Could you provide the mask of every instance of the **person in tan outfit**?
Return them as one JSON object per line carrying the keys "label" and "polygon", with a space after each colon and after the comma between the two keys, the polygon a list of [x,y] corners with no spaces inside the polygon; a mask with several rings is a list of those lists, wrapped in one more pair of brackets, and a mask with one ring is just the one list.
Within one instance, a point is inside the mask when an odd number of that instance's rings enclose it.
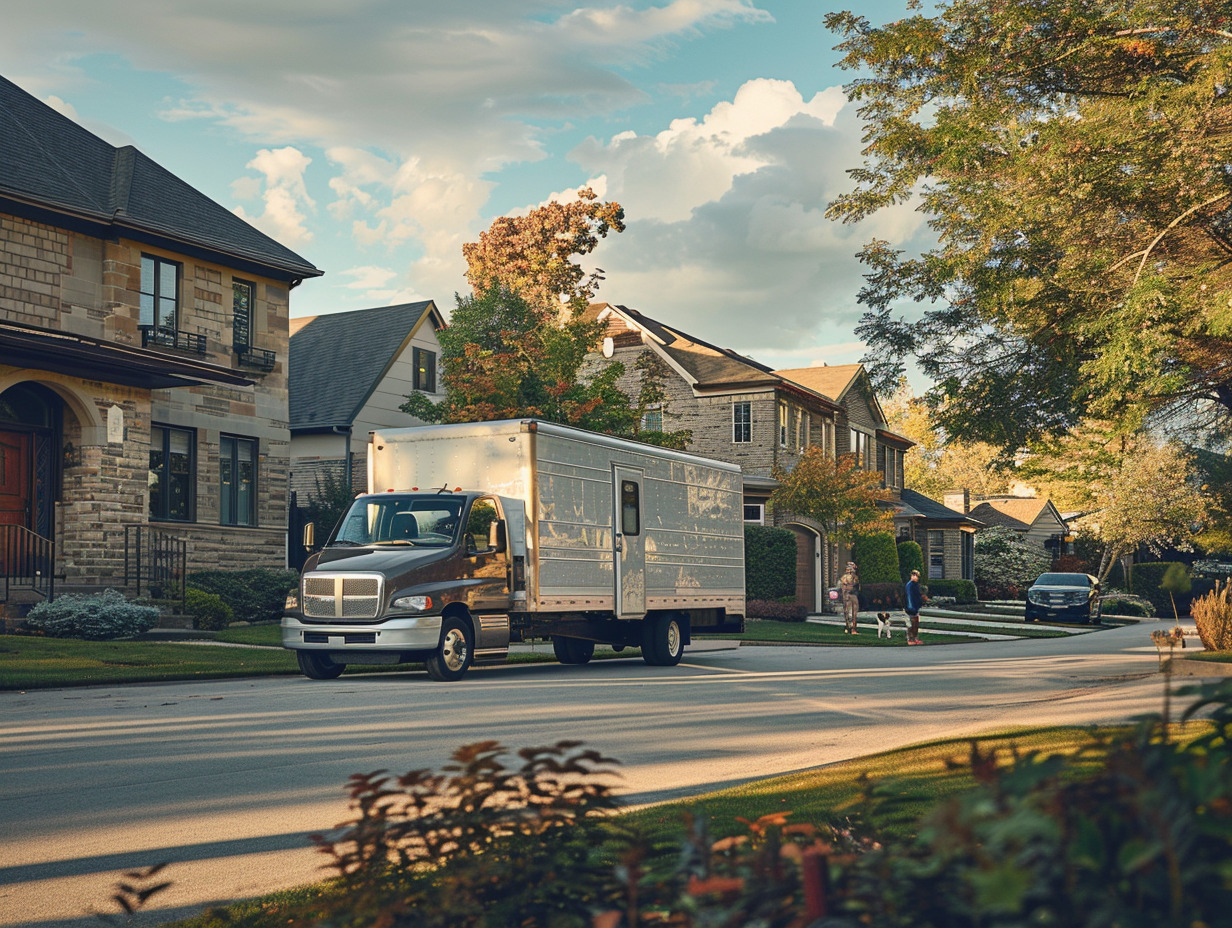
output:
{"label": "person in tan outfit", "polygon": [[839,582],[839,588],[841,593],[845,626],[845,633],[858,635],[857,622],[859,607],[859,596],[860,586],[857,565],[853,562],[848,562],[846,570]]}

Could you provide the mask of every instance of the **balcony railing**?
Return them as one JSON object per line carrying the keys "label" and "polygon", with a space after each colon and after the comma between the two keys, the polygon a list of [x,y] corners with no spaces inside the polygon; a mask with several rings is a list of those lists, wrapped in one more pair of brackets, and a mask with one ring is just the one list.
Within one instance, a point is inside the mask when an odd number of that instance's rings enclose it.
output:
{"label": "balcony railing", "polygon": [[204,336],[161,327],[141,326],[143,347],[157,346],[166,347],[205,356],[207,352],[207,342]]}
{"label": "balcony railing", "polygon": [[3,576],[3,600],[7,602],[13,590],[32,590],[50,601],[54,596],[54,542],[23,526],[5,524],[0,526],[0,572]]}
{"label": "balcony railing", "polygon": [[182,609],[186,598],[187,544],[185,540],[173,534],[143,525],[126,525],[125,530],[124,553],[124,572],[125,586],[139,596],[144,591],[154,599],[179,600]]}
{"label": "balcony railing", "polygon": [[234,350],[241,366],[255,368],[265,372],[273,371],[276,361],[276,355],[274,351],[243,345],[235,345]]}

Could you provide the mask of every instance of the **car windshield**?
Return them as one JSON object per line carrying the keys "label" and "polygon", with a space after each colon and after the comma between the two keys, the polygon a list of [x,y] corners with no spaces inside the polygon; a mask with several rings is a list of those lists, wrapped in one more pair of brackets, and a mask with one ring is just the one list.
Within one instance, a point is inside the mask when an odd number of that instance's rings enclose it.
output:
{"label": "car windshield", "polygon": [[399,545],[421,547],[448,547],[456,541],[460,514],[464,503],[463,498],[439,494],[390,494],[377,497],[362,497],[354,502],[346,515],[340,522],[327,546]]}
{"label": "car windshield", "polygon": [[1073,573],[1046,573],[1039,576],[1034,585],[1039,586],[1090,586],[1090,581],[1088,575]]}

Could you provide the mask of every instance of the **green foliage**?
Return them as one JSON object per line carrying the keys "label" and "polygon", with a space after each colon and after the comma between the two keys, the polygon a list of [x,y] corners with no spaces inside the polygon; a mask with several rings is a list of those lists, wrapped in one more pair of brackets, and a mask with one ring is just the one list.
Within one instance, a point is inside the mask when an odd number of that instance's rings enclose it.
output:
{"label": "green foliage", "polygon": [[1042,548],[1025,542],[1018,533],[1005,526],[993,526],[977,532],[974,542],[974,565],[975,585],[990,599],[1019,598],[1039,575],[1051,569],[1051,559]]}
{"label": "green foliage", "polygon": [[355,497],[353,489],[346,483],[344,471],[340,468],[329,468],[317,472],[314,477],[314,491],[303,508],[305,520],[315,523],[318,536],[322,543],[349,508]]}
{"label": "green foliage", "polygon": [[745,541],[745,566],[746,596],[748,600],[775,601],[785,597],[794,597],[796,592],[797,542],[796,537],[790,530],[746,523],[744,527]]}
{"label": "green foliage", "polygon": [[1106,596],[1101,596],[1101,613],[1105,616],[1123,616],[1148,618],[1156,615],[1155,606],[1148,600],[1131,594],[1121,593],[1112,593]]}
{"label": "green foliage", "polygon": [[751,599],[746,601],[746,616],[751,619],[757,619],[799,623],[803,622],[807,619],[808,611],[807,607],[803,604]]}
{"label": "green foliage", "polygon": [[116,590],[109,589],[97,594],[64,594],[49,602],[42,602],[33,607],[27,617],[28,624],[50,637],[107,640],[132,637],[144,633],[158,624],[160,614],[156,608],[132,603]]}
{"label": "green foliage", "polygon": [[854,188],[832,202],[828,215],[852,223],[917,197],[937,244],[923,255],[905,256],[883,241],[872,240],[861,255],[868,268],[859,301],[869,309],[856,332],[870,347],[869,361],[882,387],[894,384],[912,355],[934,387],[928,397],[950,438],[986,440],[1011,455],[1036,435],[1061,433],[1088,415],[1103,416],[1131,429],[1155,411],[1177,412],[1192,425],[1226,425],[1232,397],[1226,390],[1225,360],[1232,351],[1227,314],[1232,278],[1226,259],[1230,192],[1225,167],[1232,159],[1232,96],[1226,92],[1232,47],[1226,4],[1194,0],[1115,2],[950,0],[878,27],[856,12],[830,13],[825,23],[841,37],[842,66],[855,74],[845,90],[866,123],[864,163],[849,171]]}
{"label": "green foliage", "polygon": [[918,570],[923,578],[924,574],[924,565],[922,549],[918,543],[913,541],[904,541],[897,544],[900,572],[900,578],[904,584],[909,581],[912,570]]}
{"label": "green foliage", "polygon": [[288,591],[298,584],[298,576],[295,571],[256,568],[236,571],[212,570],[189,573],[187,580],[189,586],[219,596],[232,611],[237,620],[255,623],[280,620]]}
{"label": "green foliage", "polygon": [[789,512],[810,518],[826,529],[831,542],[844,542],[858,535],[882,531],[892,526],[892,516],[878,505],[889,499],[889,491],[881,487],[879,473],[864,470],[855,460],[854,455],[844,454],[833,459],[821,446],[814,445],[807,448],[789,474],[777,468],[774,475],[780,484],[771,497],[771,504],[775,511]]}
{"label": "green foliage", "polygon": [[501,761],[508,751],[491,740],[459,748],[440,774],[419,768],[396,778],[382,771],[350,777],[349,792],[353,819],[343,823],[337,837],[314,837],[339,879],[343,892],[326,899],[315,921],[343,928],[380,924],[390,928],[453,928],[506,925],[589,925],[590,912],[603,906],[615,890],[610,868],[601,866],[598,857],[606,815],[615,805],[611,783],[615,762],[572,741],[518,751],[521,765],[511,770]]}
{"label": "green foliage", "polygon": [[226,628],[234,619],[233,610],[217,594],[211,593],[189,586],[186,591],[184,608],[187,614],[193,618],[195,629],[218,631]]}
{"label": "green foliage", "polygon": [[859,535],[854,540],[852,558],[858,566],[861,585],[898,583],[901,579],[898,552],[893,535],[884,531],[871,534]]}
{"label": "green foliage", "polygon": [[978,599],[978,592],[976,584],[972,581],[961,579],[933,579],[933,580],[922,581],[928,596],[942,596],[953,597],[956,603],[961,604],[977,603]]}
{"label": "green foliage", "polygon": [[1191,598],[1187,593],[1172,593],[1164,587],[1165,578],[1171,573],[1173,577],[1177,577],[1177,571],[1183,571],[1188,578],[1188,570],[1186,565],[1180,562],[1149,562],[1134,564],[1131,571],[1131,592],[1150,601],[1159,615],[1172,616],[1174,607],[1182,614],[1188,614]]}

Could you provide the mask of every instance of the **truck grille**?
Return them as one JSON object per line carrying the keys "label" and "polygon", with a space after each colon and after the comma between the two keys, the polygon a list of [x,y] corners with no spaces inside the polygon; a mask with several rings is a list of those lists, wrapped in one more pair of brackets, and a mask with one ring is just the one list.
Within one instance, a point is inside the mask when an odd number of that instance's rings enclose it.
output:
{"label": "truck grille", "polygon": [[369,620],[377,617],[381,610],[383,578],[380,574],[308,574],[303,580],[303,613],[307,618],[358,621]]}

